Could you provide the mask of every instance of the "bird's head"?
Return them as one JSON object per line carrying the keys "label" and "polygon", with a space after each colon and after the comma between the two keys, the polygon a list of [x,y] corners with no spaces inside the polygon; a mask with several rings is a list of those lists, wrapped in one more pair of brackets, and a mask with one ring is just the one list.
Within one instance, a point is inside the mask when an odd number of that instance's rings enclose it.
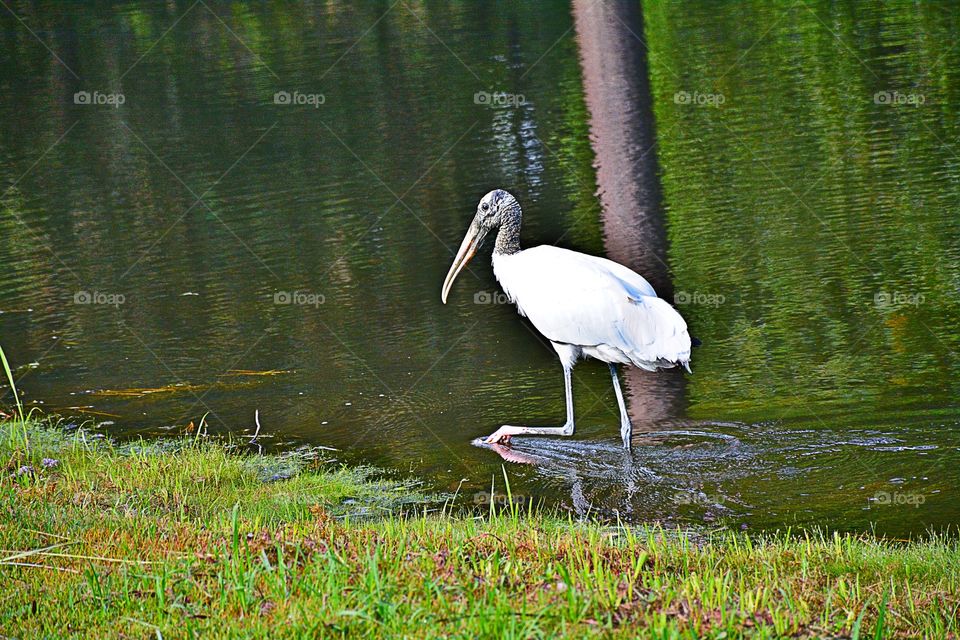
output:
{"label": "bird's head", "polygon": [[503,189],[496,189],[483,196],[477,206],[474,222],[488,230],[498,228],[507,220],[520,216],[520,205],[513,195]]}
{"label": "bird's head", "polygon": [[521,208],[515,197],[507,191],[500,189],[495,189],[483,196],[478,204],[475,215],[467,231],[456,256],[446,276],[442,290],[442,300],[445,304],[450,289],[457,276],[475,254],[491,230],[498,229],[504,224],[519,223],[521,214]]}

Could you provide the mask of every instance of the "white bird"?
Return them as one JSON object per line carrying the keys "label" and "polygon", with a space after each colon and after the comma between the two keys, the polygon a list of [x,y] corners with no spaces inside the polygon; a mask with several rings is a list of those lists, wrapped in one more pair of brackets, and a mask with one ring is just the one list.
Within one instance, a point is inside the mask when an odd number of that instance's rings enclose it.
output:
{"label": "white bird", "polygon": [[530,434],[571,436],[574,432],[574,419],[571,372],[578,358],[589,356],[609,364],[621,416],[621,434],[625,448],[630,448],[632,428],[617,375],[616,364],[630,364],[650,371],[682,365],[689,371],[691,340],[684,319],[669,303],[658,297],[652,286],[641,276],[624,266],[606,259],[547,245],[521,250],[519,240],[523,212],[514,195],[496,188],[480,200],[475,216],[442,285],[442,300],[445,304],[453,282],[492,230],[498,229],[492,260],[495,276],[510,300],[551,343],[560,358],[564,374],[567,421],[559,427],[502,426],[484,441],[489,444],[509,442],[511,435]]}

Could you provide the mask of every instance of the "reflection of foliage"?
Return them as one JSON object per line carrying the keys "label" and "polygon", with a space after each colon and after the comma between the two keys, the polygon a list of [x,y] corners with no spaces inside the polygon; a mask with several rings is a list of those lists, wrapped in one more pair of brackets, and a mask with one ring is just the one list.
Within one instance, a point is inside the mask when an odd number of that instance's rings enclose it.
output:
{"label": "reflection of foliage", "polygon": [[[960,162],[949,143],[960,133],[957,93],[960,51],[950,49],[960,30],[956,14],[932,5],[869,3],[853,3],[783,6],[773,3],[702,4],[649,2],[646,9],[665,193],[677,290],[723,293],[729,301],[718,308],[691,306],[683,309],[706,344],[698,353],[691,398],[707,411],[752,398],[809,413],[808,401],[880,400],[911,393],[917,400],[954,397],[958,378],[960,250]],[[676,92],[724,95],[722,107],[676,104]],[[924,106],[891,106],[875,93],[923,94]],[[840,41],[823,26],[837,30]]]}
{"label": "reflection of foliage", "polygon": [[[330,397],[370,390],[372,379],[364,363],[375,363],[377,375],[399,386],[416,381],[415,370],[471,383],[491,336],[512,335],[534,354],[542,349],[505,309],[460,342],[468,324],[437,313],[439,283],[467,223],[479,196],[496,185],[517,191],[530,213],[524,239],[531,244],[559,238],[582,249],[599,249],[593,174],[569,12],[533,4],[490,7],[474,3],[268,3],[269,8],[245,3],[152,2],[87,9],[39,0],[17,3],[16,12],[82,80],[77,80],[8,12],[0,11],[0,28],[12,37],[0,40],[0,85],[18,100],[0,103],[0,189],[24,174],[18,199],[4,199],[37,234],[37,242],[18,240],[17,223],[0,210],[5,270],[0,276],[3,309],[34,307],[34,316],[0,316],[0,330],[15,352],[44,353],[51,334],[69,338],[72,351],[52,350],[44,361],[45,371],[93,370],[96,388],[158,387],[183,381],[206,391],[226,368],[297,369],[310,382],[282,392],[294,395],[305,388],[326,416]],[[65,304],[77,289],[123,292],[128,302],[119,310]],[[95,110],[72,104],[74,91],[124,92],[123,108]],[[328,303],[318,310],[271,304],[275,290],[323,293]],[[281,107],[272,102],[276,91],[322,93],[326,100],[320,109]],[[525,95],[523,108],[505,109],[474,104],[477,91],[504,91]],[[489,269],[480,264],[464,281],[464,291],[495,288]],[[451,358],[444,366],[462,368],[462,375],[432,368],[454,344],[475,358]],[[296,427],[314,417],[290,416]]]}
{"label": "reflection of foliage", "polygon": [[568,78],[557,86],[566,106],[566,127],[549,141],[551,151],[556,154],[556,161],[562,170],[561,177],[574,205],[567,223],[570,230],[570,241],[580,250],[601,254],[603,246],[599,223],[600,219],[600,204],[595,195],[596,185],[589,139],[588,115],[579,74],[574,75],[575,70],[571,69]]}
{"label": "reflection of foliage", "polygon": [[[30,265],[48,260],[51,256],[44,252],[42,245],[44,239],[42,235],[28,227],[24,226],[24,221],[27,215],[25,208],[25,197],[17,187],[11,187],[0,202],[0,260],[3,264],[0,279],[15,283],[17,292],[42,291],[47,285],[48,273],[35,269]],[[0,309],[8,311],[17,307],[6,302]]]}

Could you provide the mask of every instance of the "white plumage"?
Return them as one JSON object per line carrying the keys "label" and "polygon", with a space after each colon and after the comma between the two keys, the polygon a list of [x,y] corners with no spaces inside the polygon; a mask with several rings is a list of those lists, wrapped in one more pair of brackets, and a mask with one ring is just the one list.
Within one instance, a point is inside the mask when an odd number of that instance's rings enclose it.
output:
{"label": "white plumage", "polygon": [[625,447],[629,448],[632,428],[618,380],[615,364],[630,364],[650,371],[681,365],[689,371],[691,341],[685,321],[671,305],[657,296],[653,288],[642,276],[613,261],[551,246],[540,246],[521,251],[519,240],[522,212],[519,204],[509,192],[497,189],[484,196],[444,281],[441,297],[444,303],[456,277],[474,255],[490,231],[498,230],[492,261],[495,275],[511,301],[551,343],[560,358],[564,373],[567,419],[561,427],[536,427],[504,425],[484,440],[489,444],[508,443],[511,436],[520,434],[573,435],[574,423],[571,372],[578,358],[588,356],[608,363],[621,415],[621,435]]}
{"label": "white plumage", "polygon": [[691,342],[685,321],[671,305],[657,296],[651,285],[640,275],[613,261],[547,245],[543,245],[511,254],[495,254],[493,258],[494,273],[509,298],[543,335],[552,341],[579,347],[583,354],[607,362],[630,364],[650,371],[681,365],[689,370]]}

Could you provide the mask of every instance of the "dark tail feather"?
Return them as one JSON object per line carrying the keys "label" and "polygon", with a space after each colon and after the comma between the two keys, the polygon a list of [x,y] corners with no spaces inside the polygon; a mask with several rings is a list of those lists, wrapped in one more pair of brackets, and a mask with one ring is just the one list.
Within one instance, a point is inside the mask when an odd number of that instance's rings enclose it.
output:
{"label": "dark tail feather", "polygon": [[695,337],[691,336],[691,343],[692,347],[698,347],[702,345],[702,341],[699,339]]}

